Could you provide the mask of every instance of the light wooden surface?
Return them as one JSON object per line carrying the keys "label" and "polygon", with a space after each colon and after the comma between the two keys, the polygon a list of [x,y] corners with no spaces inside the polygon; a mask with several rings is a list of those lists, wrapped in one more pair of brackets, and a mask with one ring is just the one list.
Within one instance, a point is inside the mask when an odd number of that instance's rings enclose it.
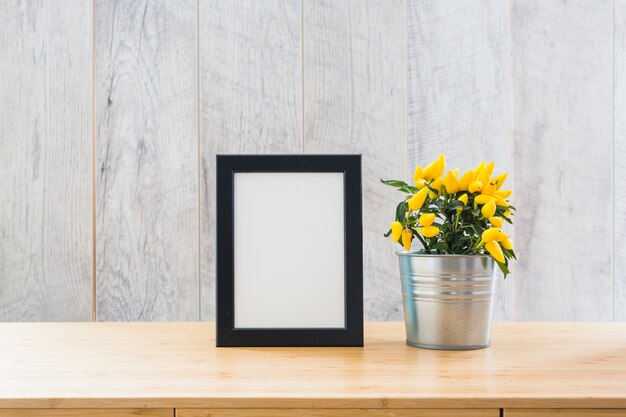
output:
{"label": "light wooden surface", "polygon": [[369,409],[317,409],[313,410],[297,409],[261,409],[257,410],[245,409],[239,409],[235,410],[229,409],[176,409],[176,417],[499,417],[500,414],[499,409],[447,410],[425,409],[401,409],[391,410]]}
{"label": "light wooden surface", "polygon": [[613,178],[614,202],[613,219],[614,227],[613,233],[614,239],[614,268],[613,272],[614,286],[614,320],[626,321],[626,0],[615,0],[614,11],[614,116],[614,171]]}
{"label": "light wooden surface", "polygon": [[199,266],[198,222],[197,53],[196,4],[195,0],[140,2],[130,0],[96,1],[96,41],[97,199],[96,212],[97,256],[97,319],[104,321],[134,321],[199,320],[198,274]]}
{"label": "light wooden surface", "polygon": [[199,1],[200,105],[200,146],[201,160],[200,183],[201,289],[201,320],[215,320],[215,154],[278,153],[289,154],[302,152],[302,68],[301,7],[299,0],[271,0],[262,2],[243,0],[230,1],[214,0]]}
{"label": "light wooden surface", "polygon": [[364,272],[364,315],[367,320],[402,319],[401,300],[397,261],[391,240],[382,237],[394,219],[395,207],[400,196],[397,191],[380,183],[380,178],[404,178],[406,170],[406,109],[405,38],[404,0],[382,1],[358,0],[338,2],[331,0],[305,0],[303,4],[304,64],[304,153],[362,153]]}
{"label": "light wooden surface", "polygon": [[603,410],[597,409],[590,410],[572,409],[545,409],[541,410],[531,409],[512,409],[505,411],[504,417],[626,417],[626,409]]}
{"label": "light wooden surface", "polygon": [[437,351],[412,348],[405,345],[403,323],[367,323],[365,348],[215,348],[214,325],[203,323],[82,323],[62,324],[0,323],[0,407],[55,408],[144,407],[207,408],[515,408],[626,408],[626,323],[522,323],[496,324],[491,348],[472,351]]}
{"label": "light wooden surface", "polygon": [[515,302],[516,318],[522,320],[611,320],[613,316],[612,247],[612,221],[597,221],[612,218],[611,180],[612,174],[612,25],[612,1],[582,2],[547,2],[539,0],[512,1],[511,25],[513,56],[512,70],[513,92],[513,160],[517,209],[515,239],[519,261],[514,263],[515,285]]}
{"label": "light wooden surface", "polygon": [[110,408],[108,409],[18,409],[0,409],[0,417],[174,417],[174,409],[120,409]]}
{"label": "light wooden surface", "polygon": [[[474,167],[484,159],[496,162],[496,173],[511,172],[509,131],[510,127],[509,108],[509,0],[492,0],[479,2],[472,0],[450,2],[433,0],[408,0],[408,7],[408,170],[405,175],[410,179],[417,164],[424,166],[443,152],[447,155],[448,169],[457,167],[463,172]],[[497,280],[496,302],[494,309],[495,318],[499,320],[513,319],[513,279]],[[510,189],[514,181],[510,174],[505,188]]]}
{"label": "light wooden surface", "polygon": [[3,1],[0,9],[0,321],[79,321],[92,319],[92,118],[92,2],[72,0],[51,5],[41,1]]}

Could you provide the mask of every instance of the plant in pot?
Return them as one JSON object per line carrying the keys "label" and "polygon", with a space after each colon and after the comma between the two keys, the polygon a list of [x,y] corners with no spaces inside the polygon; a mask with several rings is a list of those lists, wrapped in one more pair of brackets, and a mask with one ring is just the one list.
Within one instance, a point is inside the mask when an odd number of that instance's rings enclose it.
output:
{"label": "plant in pot", "polygon": [[[442,153],[439,158],[424,167],[418,166],[415,170],[413,186],[399,180],[380,180],[385,184],[396,188],[406,195],[397,206],[394,221],[385,236],[390,236],[405,249],[396,253],[399,259],[405,321],[408,345],[425,348],[459,350],[484,348],[490,345],[492,314],[495,290],[496,264],[507,277],[509,260],[515,257],[511,240],[502,228],[505,223],[512,224],[511,217],[515,209],[508,201],[512,191],[502,189],[507,173],[492,177],[494,163],[482,163],[460,176],[457,168],[445,173],[445,157]],[[422,247],[411,251],[411,244],[418,241]]]}

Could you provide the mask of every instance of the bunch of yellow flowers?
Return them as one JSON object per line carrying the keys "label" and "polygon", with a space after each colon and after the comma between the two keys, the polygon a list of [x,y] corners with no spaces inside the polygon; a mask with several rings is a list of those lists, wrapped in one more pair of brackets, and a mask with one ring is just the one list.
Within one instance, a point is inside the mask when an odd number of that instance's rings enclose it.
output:
{"label": "bunch of yellow flowers", "polygon": [[441,154],[437,159],[424,167],[417,166],[414,175],[414,186],[398,180],[380,180],[385,184],[395,187],[408,195],[397,205],[395,219],[385,236],[391,235],[394,241],[400,243],[406,251],[410,250],[413,239],[417,238],[424,247],[417,253],[459,254],[472,255],[489,254],[497,263],[506,276],[509,272],[508,267],[509,258],[515,259],[512,242],[508,235],[502,229],[504,222],[512,224],[511,217],[515,209],[508,201],[512,191],[502,189],[508,173],[493,176],[494,162],[480,164],[459,177],[459,169],[453,169],[444,175],[446,164],[445,155]]}

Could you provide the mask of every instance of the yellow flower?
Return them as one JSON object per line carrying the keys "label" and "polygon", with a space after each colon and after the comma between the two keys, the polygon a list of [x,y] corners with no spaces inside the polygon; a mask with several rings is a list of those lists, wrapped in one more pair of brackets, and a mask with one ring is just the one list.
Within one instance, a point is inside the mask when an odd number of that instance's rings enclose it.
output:
{"label": "yellow flower", "polygon": [[414,183],[417,185],[418,182],[424,178],[424,172],[421,166],[418,165],[415,170],[414,173]]}
{"label": "yellow flower", "polygon": [[435,180],[431,183],[430,187],[436,190],[436,192],[431,191],[430,190],[429,195],[431,199],[436,199],[441,191],[442,182],[440,177],[438,177],[434,179]]}
{"label": "yellow flower", "polygon": [[495,201],[495,198],[491,196],[483,194],[479,194],[481,195],[476,196],[474,200],[476,204],[485,204],[491,201]]}
{"label": "yellow flower", "polygon": [[435,218],[436,217],[434,213],[423,213],[419,218],[419,223],[423,226],[430,226],[434,222]]}
{"label": "yellow flower", "polygon": [[495,213],[496,209],[496,203],[493,201],[489,201],[483,206],[481,210],[481,214],[486,218],[492,217]]}
{"label": "yellow flower", "polygon": [[469,186],[470,184],[474,179],[474,174],[472,170],[468,171],[462,176],[458,182],[458,190],[461,191],[468,191]]}
{"label": "yellow flower", "polygon": [[493,216],[491,217],[489,217],[489,221],[493,227],[501,228],[503,224],[503,220],[501,217]]}
{"label": "yellow flower", "polygon": [[391,224],[392,237],[394,242],[398,242],[401,238],[402,232],[403,227],[401,223],[396,221]]}
{"label": "yellow flower", "polygon": [[413,235],[411,230],[405,228],[402,232],[402,243],[404,247],[407,252],[410,251],[411,247],[411,243]]}
{"label": "yellow flower", "polygon": [[420,231],[423,236],[430,238],[436,236],[439,232],[439,228],[435,226],[426,226],[420,229]]}
{"label": "yellow flower", "polygon": [[512,239],[508,238],[499,243],[504,248],[508,250],[512,250],[513,249],[513,245],[511,240]]}
{"label": "yellow flower", "polygon": [[425,201],[428,191],[429,191],[427,187],[424,187],[415,194],[408,202],[408,206],[410,210],[415,211],[421,209]]}
{"label": "yellow flower", "polygon": [[504,183],[507,178],[507,173],[505,172],[493,178],[491,182],[495,184],[497,190],[501,190],[500,189]]}
{"label": "yellow flower", "polygon": [[498,228],[493,227],[489,228],[484,231],[483,232],[481,236],[483,242],[490,242],[494,240],[497,235],[500,231],[500,229]]}
{"label": "yellow flower", "polygon": [[494,240],[498,242],[502,242],[507,239],[508,239],[508,235],[504,232],[501,231],[497,233]]}
{"label": "yellow flower", "polygon": [[456,193],[458,190],[458,180],[455,174],[451,171],[447,173],[447,174],[442,181],[443,186],[445,186],[446,190],[447,193],[452,194]]}
{"label": "yellow flower", "polygon": [[501,263],[505,263],[505,260],[504,255],[500,246],[498,243],[494,241],[489,241],[491,242],[486,243],[485,247],[487,250],[495,260]]}
{"label": "yellow flower", "polygon": [[468,191],[472,193],[480,192],[481,191],[483,186],[482,182],[475,180],[471,182],[468,187]]}

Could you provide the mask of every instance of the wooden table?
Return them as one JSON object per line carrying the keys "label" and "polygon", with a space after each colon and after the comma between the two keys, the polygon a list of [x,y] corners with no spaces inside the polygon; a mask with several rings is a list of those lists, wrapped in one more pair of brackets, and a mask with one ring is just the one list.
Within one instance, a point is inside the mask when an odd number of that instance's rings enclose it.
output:
{"label": "wooden table", "polygon": [[181,417],[314,417],[331,416],[346,417],[501,416],[521,417],[562,415],[567,416],[626,416],[626,323],[521,323],[495,324],[492,348],[476,351],[436,351],[411,348],[404,344],[403,323],[371,323],[366,325],[366,346],[362,348],[215,348],[213,323],[72,323],[40,324],[0,323],[0,417],[51,416],[84,417],[174,416]]}

